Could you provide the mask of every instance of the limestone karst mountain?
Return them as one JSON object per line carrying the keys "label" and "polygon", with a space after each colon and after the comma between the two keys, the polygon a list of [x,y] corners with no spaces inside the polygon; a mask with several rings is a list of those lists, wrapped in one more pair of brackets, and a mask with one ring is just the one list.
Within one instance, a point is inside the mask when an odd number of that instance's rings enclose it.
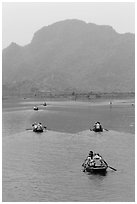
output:
{"label": "limestone karst mountain", "polygon": [[112,27],[93,24],[78,20],[65,20],[42,28],[35,33],[31,42],[27,45],[23,47],[13,43],[8,47],[3,50],[2,57],[2,78],[3,90],[24,93],[28,93],[34,90],[45,91],[63,91],[67,90],[92,91],[110,92],[114,91],[127,92],[134,91],[135,71],[135,35],[130,33],[122,34],[117,33]]}

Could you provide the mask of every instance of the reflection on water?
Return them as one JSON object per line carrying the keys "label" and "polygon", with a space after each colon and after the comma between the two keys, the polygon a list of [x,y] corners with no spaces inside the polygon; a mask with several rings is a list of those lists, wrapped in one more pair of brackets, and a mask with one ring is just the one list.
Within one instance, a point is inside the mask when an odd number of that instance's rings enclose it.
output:
{"label": "reflection on water", "polygon": [[92,187],[94,184],[94,188],[98,188],[98,189],[102,186],[104,185],[105,180],[108,173],[106,172],[98,174],[88,174],[88,179],[89,177],[91,184],[92,182]]}
{"label": "reflection on water", "polygon": [[[109,123],[110,119],[113,123],[113,127],[117,127],[117,114],[122,117],[125,115],[129,116],[133,114],[131,109],[128,110],[119,108],[113,112],[113,120],[112,120],[105,106],[104,110],[100,109],[103,114],[102,120],[100,120],[109,131],[101,133],[95,133],[89,130],[90,123],[94,120],[94,116],[99,116],[99,110],[96,114],[96,107],[95,107],[89,111],[89,107],[78,107],[76,112],[74,107],[67,107],[67,112],[63,105],[63,110],[57,109],[54,114],[54,107],[49,110],[48,111],[34,112],[29,110],[23,111],[9,111],[3,112],[3,179],[3,201],[43,202],[89,202],[95,202],[100,201],[104,202],[129,201],[134,201],[135,192],[134,163],[134,135],[129,129],[128,134],[125,130],[125,127],[122,132],[115,131],[110,129]],[[108,167],[106,175],[92,174],[82,172],[82,164],[90,150],[100,153],[109,165],[117,169],[116,172],[109,168]],[[53,131],[49,130],[40,134],[35,133],[31,131],[25,131],[26,128],[29,128],[36,119],[46,123]],[[133,122],[134,118],[129,117],[123,121],[125,122],[119,120],[118,128],[124,124],[123,127],[127,126],[128,122]],[[88,120],[88,125],[84,122]],[[66,132],[61,133],[62,129]],[[60,130],[58,132],[54,130]],[[61,130],[61,125],[63,126]]]}

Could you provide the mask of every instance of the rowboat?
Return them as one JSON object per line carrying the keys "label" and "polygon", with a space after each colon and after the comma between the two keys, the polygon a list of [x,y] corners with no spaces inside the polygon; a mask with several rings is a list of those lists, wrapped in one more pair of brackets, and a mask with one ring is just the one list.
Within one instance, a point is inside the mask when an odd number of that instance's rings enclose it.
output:
{"label": "rowboat", "polygon": [[101,124],[99,123],[101,122],[96,122],[93,127],[93,129],[89,129],[92,131],[97,132],[103,132],[103,128]]}
{"label": "rowboat", "polygon": [[94,128],[93,127],[92,131],[97,132],[103,132],[103,128],[98,129]]}
{"label": "rowboat", "polygon": [[43,106],[47,106],[46,101],[45,103],[44,101]]}
{"label": "rowboat", "polygon": [[104,160],[101,155],[100,155],[97,153],[93,154],[93,153],[91,150],[92,154],[90,152],[89,154],[85,161],[82,165],[84,167],[84,171],[83,169],[84,173],[85,171],[93,173],[105,173],[108,167],[108,165]]}
{"label": "rowboat", "polygon": [[38,107],[36,106],[35,105],[34,110],[38,110]]}
{"label": "rowboat", "polygon": [[43,130],[43,127],[39,127],[35,128],[34,126],[33,131],[34,132],[43,132],[44,128]]}
{"label": "rowboat", "polygon": [[88,172],[95,173],[105,173],[108,167],[108,166],[109,165],[105,164],[102,166],[97,166],[93,167],[87,166],[85,170]]}
{"label": "rowboat", "polygon": [[34,124],[32,124],[33,133],[34,132],[43,132],[44,128],[41,123],[36,124],[35,122]]}

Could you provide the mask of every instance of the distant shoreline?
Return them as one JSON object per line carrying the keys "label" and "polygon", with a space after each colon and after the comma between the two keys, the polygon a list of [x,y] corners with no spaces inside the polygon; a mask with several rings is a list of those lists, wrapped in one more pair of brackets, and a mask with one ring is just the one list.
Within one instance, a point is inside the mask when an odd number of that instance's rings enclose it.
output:
{"label": "distant shoreline", "polygon": [[25,94],[9,95],[3,95],[2,100],[15,99],[21,99],[44,100],[64,100],[87,101],[108,100],[124,99],[128,99],[132,98],[135,99],[135,92],[113,92],[109,93],[97,92],[82,93],[73,91],[73,92],[63,92],[59,93],[53,92],[46,93],[48,92],[42,92]]}
{"label": "distant shoreline", "polygon": [[76,104],[83,105],[89,105],[94,106],[103,105],[107,105],[111,106],[116,105],[122,105],[131,104],[133,107],[135,104],[135,97],[126,97],[106,98],[100,97],[102,98],[96,98],[88,100],[84,98],[79,98],[76,100],[75,100],[72,98],[61,98],[63,97],[49,98],[50,97],[45,98],[29,97],[31,98],[23,97],[7,97],[2,99],[2,106],[3,110],[5,108],[20,107],[26,105],[33,106],[37,105],[38,106],[42,106],[44,102],[46,102],[48,107],[48,104],[53,105],[78,105]]}

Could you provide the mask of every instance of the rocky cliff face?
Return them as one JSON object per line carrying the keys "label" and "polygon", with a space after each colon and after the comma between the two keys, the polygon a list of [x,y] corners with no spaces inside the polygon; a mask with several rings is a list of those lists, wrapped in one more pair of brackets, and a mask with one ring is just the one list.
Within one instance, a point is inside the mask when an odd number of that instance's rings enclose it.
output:
{"label": "rocky cliff face", "polygon": [[135,55],[135,38],[134,34],[127,33],[125,34],[118,34],[111,26],[101,26],[77,20],[66,20],[44,27],[35,33],[31,42],[26,46],[22,47],[14,43],[13,42],[10,46],[3,50],[2,63],[2,73],[4,89],[9,87],[14,91],[26,93],[36,89],[40,91],[50,91],[54,90],[58,91],[73,90],[73,89],[81,91],[100,91],[104,92],[119,91],[123,92],[134,91]]}

